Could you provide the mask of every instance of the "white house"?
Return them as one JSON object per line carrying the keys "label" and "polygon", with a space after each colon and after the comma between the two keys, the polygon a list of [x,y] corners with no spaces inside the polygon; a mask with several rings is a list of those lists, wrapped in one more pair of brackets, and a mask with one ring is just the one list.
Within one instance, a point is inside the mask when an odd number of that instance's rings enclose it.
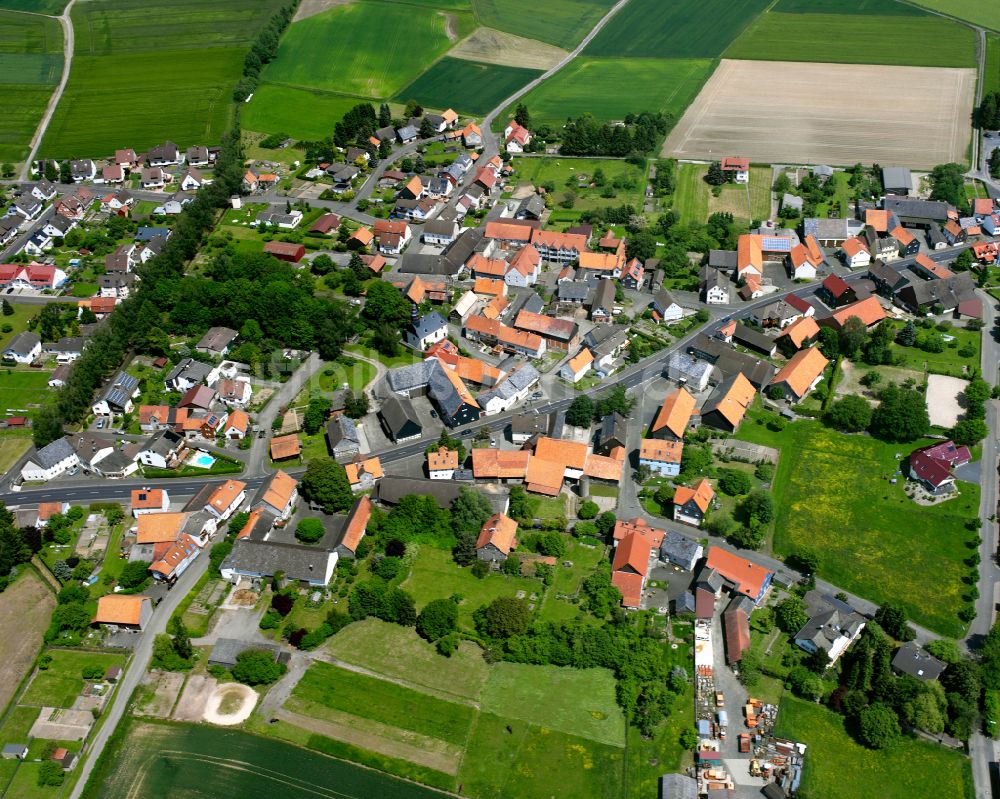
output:
{"label": "white house", "polygon": [[121,370],[106,386],[92,408],[94,414],[100,416],[110,416],[129,413],[134,409],[132,400],[140,394],[138,379]]}
{"label": "white house", "polygon": [[720,270],[713,268],[708,268],[702,282],[702,288],[704,300],[706,304],[729,304],[730,300],[730,283],[728,277]]}
{"label": "white house", "polygon": [[30,456],[22,468],[21,473],[22,480],[26,482],[38,482],[50,480],[74,468],[79,466],[79,458],[67,439],[63,437],[52,442]]}
{"label": "white house", "polygon": [[447,321],[436,311],[425,316],[412,319],[404,333],[404,338],[407,345],[422,352],[432,345],[447,338],[448,332]]}
{"label": "white house", "polygon": [[541,257],[534,245],[526,244],[511,261],[509,268],[504,275],[504,280],[507,285],[513,287],[529,287],[536,283],[540,272],[541,264]]}
{"label": "white house", "polygon": [[281,521],[290,517],[298,498],[297,481],[281,469],[267,478],[257,491],[251,504],[254,511],[266,511]]}
{"label": "white house", "polygon": [[559,374],[562,378],[574,384],[580,381],[591,369],[593,362],[593,355],[590,350],[586,348],[582,348],[575,356],[564,363],[560,369]]}
{"label": "white house", "polygon": [[165,489],[143,489],[132,490],[130,499],[132,514],[135,518],[144,515],[169,511],[170,501],[168,493]]}
{"label": "white house", "polygon": [[871,261],[871,254],[862,240],[856,237],[846,240],[841,247],[841,257],[845,265],[852,269],[862,268],[870,265]]}
{"label": "white house", "polygon": [[189,167],[182,178],[179,185],[182,191],[191,191],[199,189],[202,185],[206,185],[212,182],[210,179],[206,179],[199,170],[193,167]]}
{"label": "white house", "polygon": [[211,494],[205,507],[206,511],[217,518],[224,521],[237,511],[246,499],[246,483],[230,479],[221,485]]}
{"label": "white house", "polygon": [[522,153],[532,139],[532,135],[528,129],[522,126],[515,120],[511,118],[504,130],[505,148],[508,153]]}
{"label": "white house", "polygon": [[187,453],[185,438],[172,430],[162,429],[151,436],[138,452],[138,459],[142,464],[162,469],[170,468],[177,464]]}
{"label": "white house", "polygon": [[427,453],[429,478],[433,480],[452,480],[455,472],[459,465],[458,452],[442,446],[437,449]]}
{"label": "white house", "polygon": [[40,338],[36,333],[25,331],[16,335],[8,344],[3,353],[3,360],[23,364],[29,364],[33,362],[41,355],[42,349]]}
{"label": "white house", "polygon": [[526,399],[531,391],[538,383],[540,376],[535,367],[530,364],[522,364],[507,375],[502,381],[492,388],[477,395],[476,401],[487,416],[507,411],[518,403]]}
{"label": "white house", "polygon": [[665,323],[670,323],[678,321],[683,318],[683,309],[676,301],[668,291],[662,290],[655,294],[651,306],[657,321]]}

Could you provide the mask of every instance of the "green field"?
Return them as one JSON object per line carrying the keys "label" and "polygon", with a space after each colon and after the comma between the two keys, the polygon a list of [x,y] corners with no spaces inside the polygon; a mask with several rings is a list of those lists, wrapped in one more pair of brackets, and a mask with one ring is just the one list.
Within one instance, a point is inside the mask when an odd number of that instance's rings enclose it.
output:
{"label": "green field", "polygon": [[481,706],[484,711],[497,715],[537,724],[558,731],[581,736],[613,746],[621,746],[624,739],[626,722],[620,708],[615,701],[615,681],[612,673],[604,669],[567,669],[554,666],[537,666],[500,662],[494,666],[482,694]]}
{"label": "green field", "polygon": [[530,92],[521,100],[530,110],[532,119],[560,126],[566,119],[588,113],[602,120],[622,120],[627,114],[645,111],[664,111],[677,120],[697,94],[713,70],[713,62],[707,59],[591,58],[580,56],[558,73]]}
{"label": "green field", "polygon": [[538,580],[521,577],[511,577],[500,574],[492,574],[483,579],[476,578],[469,569],[456,566],[449,552],[422,545],[414,562],[410,576],[403,582],[402,587],[414,597],[418,610],[432,600],[449,597],[457,593],[464,597],[459,609],[459,623],[472,629],[472,613],[481,606],[500,596],[514,597],[522,589],[529,597],[532,593],[541,594],[542,585]]}
{"label": "green field", "polygon": [[[902,606],[913,621],[946,636],[961,637],[964,631],[955,614],[963,604],[962,595],[967,589],[962,579],[969,571],[963,563],[969,552],[963,543],[973,535],[963,528],[965,520],[978,515],[979,486],[959,482],[960,496],[933,507],[918,506],[904,494],[902,477],[892,486],[888,481],[899,466],[899,460],[922,443],[904,445],[884,443],[866,436],[838,434],[813,421],[797,421],[778,434],[755,422],[760,413],[749,414],[738,432],[739,438],[780,448],[781,454],[773,486],[776,510],[774,549],[783,556],[804,545],[821,554],[819,573],[834,584],[878,603],[891,600]],[[934,584],[933,593],[926,590],[931,574]]]}
{"label": "green field", "polygon": [[132,724],[121,746],[107,748],[93,780],[83,795],[92,799],[126,799],[131,796],[170,795],[187,799],[216,799],[221,796],[273,795],[289,799],[368,799],[375,796],[386,799],[429,799],[444,795],[436,791],[289,744],[239,731],[198,725],[156,724]]}
{"label": "green field", "polygon": [[887,750],[875,751],[859,745],[845,730],[843,717],[822,706],[786,695],[781,700],[775,731],[776,735],[805,743],[807,747],[801,794],[824,799],[854,799],[861,796],[877,796],[881,799],[914,799],[918,797],[963,797],[972,795],[971,775],[967,759],[962,754],[930,742],[904,738]]}
{"label": "green field", "polygon": [[477,699],[489,675],[489,669],[478,646],[466,641],[448,658],[441,657],[433,646],[420,638],[412,628],[406,628],[371,618],[349,625],[330,639],[325,649],[339,660],[442,694],[450,694],[467,699]]}
{"label": "green field", "polygon": [[42,117],[52,92],[61,77],[63,43],[62,30],[57,20],[0,10],[0,106],[4,108],[0,123],[0,161],[17,161],[25,157],[31,139]]}
{"label": "green field", "polygon": [[232,117],[232,88],[241,74],[245,48],[260,27],[281,4],[281,0],[266,0],[250,4],[237,0],[179,0],[168,5],[151,7],[142,0],[94,0],[74,6],[72,13],[76,41],[74,62],[69,82],[41,146],[42,155],[54,157],[102,156],[119,147],[130,146],[140,150],[169,139],[182,146],[217,143]]}
{"label": "green field", "polygon": [[769,0],[677,0],[671,3],[660,0],[631,0],[586,47],[585,54],[594,56],[668,58],[713,58],[721,54],[752,20],[769,5]]}
{"label": "green field", "polygon": [[8,433],[0,436],[0,473],[4,473],[12,467],[17,461],[30,447],[32,443],[30,434],[26,433]]}
{"label": "green field", "polygon": [[[870,14],[846,15],[838,9],[837,13],[766,13],[753,22],[725,53],[726,58],[820,62],[945,67],[975,67],[975,37],[972,30],[960,24],[934,16],[878,16]],[[897,38],[908,43],[905,47],[886,47],[885,41]]]}
{"label": "green field", "polygon": [[361,98],[321,91],[264,83],[258,88],[250,102],[242,106],[241,122],[244,129],[266,133],[285,133],[294,138],[310,141],[320,140],[330,135],[335,125],[354,106],[367,100]]}
{"label": "green field", "polygon": [[543,4],[531,0],[473,0],[473,8],[479,24],[572,50],[614,4],[614,0],[547,0]]}
{"label": "green field", "polygon": [[30,410],[40,405],[46,397],[49,390],[48,384],[49,372],[41,370],[13,371],[9,373],[0,370],[0,410],[5,413],[17,412]]}
{"label": "green field", "polygon": [[81,669],[91,666],[98,666],[104,669],[114,665],[124,665],[125,659],[123,655],[53,649],[48,652],[52,657],[52,661],[47,669],[36,672],[27,689],[19,700],[19,704],[24,705],[63,707],[71,707],[84,685]]}
{"label": "green field", "polygon": [[726,211],[733,213],[734,217],[748,222],[748,212],[752,219],[761,220],[770,217],[771,197],[771,170],[766,167],[751,167],[749,190],[749,207],[747,199],[748,189],[742,185],[728,184],[722,186],[718,198],[712,194],[712,187],[703,180],[709,168],[705,165],[679,164],[677,172],[677,186],[673,199],[673,206],[683,220],[705,222],[712,213]]}
{"label": "green field", "polygon": [[990,29],[1000,31],[1000,21],[997,17],[996,10],[991,4],[985,4],[976,0],[914,0],[916,4]]}
{"label": "green field", "polygon": [[362,2],[342,5],[292,24],[282,39],[277,57],[264,71],[266,81],[297,87],[319,89],[376,98],[389,97],[411,82],[451,45],[445,29],[450,18],[457,27],[460,38],[471,32],[474,22],[468,13],[445,14],[432,9],[419,9],[399,3]]}
{"label": "green field", "polygon": [[0,0],[0,8],[43,14],[57,15],[61,14],[69,0]]}
{"label": "green field", "polygon": [[983,92],[1000,91],[1000,36],[993,34],[988,34],[986,38],[987,40],[986,51],[986,62],[984,67],[983,86]]}
{"label": "green field", "polygon": [[822,14],[829,13],[834,9],[839,13],[884,16],[924,16],[925,12],[908,3],[897,0],[835,0],[824,2],[817,2],[817,0],[777,0],[771,10],[784,13],[815,13]]}
{"label": "green field", "polygon": [[482,63],[449,57],[445,57],[435,63],[412,83],[399,92],[396,99],[402,102],[414,99],[426,108],[439,109],[451,107],[458,111],[476,115],[483,115],[541,73],[537,70]]}
{"label": "green field", "polygon": [[468,795],[483,799],[550,799],[554,797],[572,797],[576,799],[605,799],[622,796],[624,749],[520,721],[512,720],[482,711],[477,721],[459,779]]}

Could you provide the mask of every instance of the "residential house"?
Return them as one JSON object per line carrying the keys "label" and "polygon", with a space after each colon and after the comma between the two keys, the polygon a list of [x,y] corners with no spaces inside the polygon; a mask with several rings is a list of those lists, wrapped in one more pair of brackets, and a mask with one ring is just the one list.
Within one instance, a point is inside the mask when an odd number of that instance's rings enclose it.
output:
{"label": "residential house", "polygon": [[829,315],[818,321],[821,326],[828,326],[838,330],[851,318],[855,318],[862,322],[866,327],[871,327],[887,317],[881,304],[875,296],[870,296],[839,308]]}
{"label": "residential house", "polygon": [[708,361],[716,368],[711,381],[733,377],[741,372],[747,381],[757,390],[762,390],[770,381],[776,371],[769,361],[738,351],[717,338],[700,332],[693,340],[688,348],[688,352],[696,357]]}
{"label": "residential house", "polygon": [[138,452],[138,460],[144,465],[161,469],[176,468],[188,454],[185,438],[171,429],[161,429],[150,437],[140,448]]}
{"label": "residential house", "polygon": [[791,276],[795,279],[811,280],[816,278],[818,269],[826,265],[825,257],[815,237],[807,234],[803,243],[795,245],[789,253],[789,261]]}
{"label": "residential house", "polygon": [[210,514],[221,521],[227,520],[231,515],[239,510],[246,498],[246,483],[232,479],[228,479],[213,491],[209,497],[205,509]]}
{"label": "residential house", "polygon": [[30,364],[40,357],[42,350],[41,340],[38,335],[30,331],[23,331],[13,337],[3,351],[3,360],[25,365]]}
{"label": "residential house", "polygon": [[335,460],[345,462],[359,455],[361,447],[359,435],[355,421],[342,414],[331,418],[326,426],[326,439],[330,451]]}
{"label": "residential house", "polygon": [[192,146],[186,149],[186,160],[189,165],[197,167],[202,166],[207,166],[212,159],[209,149],[204,146]]}
{"label": "residential house", "polygon": [[536,284],[541,270],[541,257],[537,249],[529,243],[519,250],[510,263],[510,267],[503,276],[507,286],[528,287]]}
{"label": "residential house", "polygon": [[315,545],[302,545],[258,540],[248,537],[234,541],[232,552],[222,561],[219,574],[226,580],[235,584],[245,578],[260,580],[267,580],[279,572],[287,582],[315,588],[325,588],[332,578],[339,557],[337,552],[324,549]]}
{"label": "residential house", "polygon": [[140,184],[143,189],[158,189],[163,188],[170,178],[160,167],[150,167],[142,169],[141,173]]}
{"label": "residential house", "polygon": [[248,414],[241,410],[236,409],[228,414],[223,432],[224,437],[229,440],[243,440],[249,431],[250,421]]}
{"label": "residential house", "polygon": [[698,527],[707,515],[715,496],[715,492],[707,479],[702,479],[692,487],[680,486],[676,488],[673,500],[673,521],[689,524]]}
{"label": "residential house", "polygon": [[694,397],[689,393],[685,387],[681,386],[666,396],[649,430],[649,434],[652,438],[676,441],[682,441],[685,434],[691,425],[691,421],[695,413],[696,402]]}
{"label": "residential house", "polygon": [[703,391],[709,384],[713,369],[712,364],[706,361],[698,360],[683,352],[677,351],[670,354],[667,365],[666,376],[670,379],[684,385],[690,386],[693,391],[698,392]]}
{"label": "residential house", "polygon": [[228,353],[231,345],[238,335],[237,331],[224,327],[219,326],[210,328],[200,340],[196,346],[196,351],[218,357],[225,357]]}
{"label": "residential house", "polygon": [[639,466],[648,468],[652,472],[661,476],[673,477],[679,474],[684,443],[678,441],[659,439],[643,439],[640,446],[639,457]]}
{"label": "residential house", "polygon": [[661,561],[675,565],[692,573],[696,564],[703,556],[704,551],[702,545],[696,541],[675,531],[665,531],[659,549],[659,556]]}
{"label": "residential house", "polygon": [[735,593],[749,597],[757,606],[762,601],[771,585],[774,576],[774,572],[719,547],[709,547],[705,568],[716,571],[727,586]]}
{"label": "residential house", "polygon": [[504,412],[527,398],[532,389],[536,387],[540,378],[538,371],[530,364],[525,363],[518,366],[509,373],[493,387],[479,393],[475,400],[483,413],[488,416]]}
{"label": "residential house", "polygon": [[545,341],[547,347],[561,351],[567,351],[579,342],[578,333],[579,329],[577,324],[571,320],[561,319],[547,316],[523,310],[518,313],[513,326],[518,330],[537,335]]}
{"label": "residential house", "polygon": [[95,162],[90,159],[81,159],[70,161],[70,169],[72,180],[76,183],[80,183],[86,181],[93,181],[97,173],[97,168]]}
{"label": "residential house", "polygon": [[79,466],[79,458],[66,436],[55,440],[28,457],[21,470],[21,477],[24,482],[44,482],[55,478]]}
{"label": "residential house", "polygon": [[897,243],[899,257],[910,257],[915,255],[919,252],[920,246],[919,240],[909,231],[900,225],[898,225],[890,231],[890,235]]}
{"label": "residential house", "polygon": [[147,152],[147,160],[150,166],[155,167],[178,165],[184,162],[184,157],[176,144],[168,140],[164,144],[153,147]]}
{"label": "residential house", "polygon": [[130,498],[130,504],[132,515],[136,518],[148,514],[165,512],[169,510],[170,502],[168,492],[163,489],[143,489],[132,490]]}
{"label": "residential house", "polygon": [[858,298],[853,288],[846,281],[834,274],[830,274],[822,283],[816,294],[832,309],[856,302]]}
{"label": "residential house", "polygon": [[180,191],[195,191],[205,185],[212,182],[210,179],[206,179],[200,171],[194,167],[190,167],[185,173],[181,179],[179,185]]}
{"label": "residential house", "polygon": [[979,318],[982,312],[981,304],[976,296],[976,285],[970,273],[964,272],[943,279],[912,282],[899,290],[896,295],[896,300],[913,313],[923,314],[940,311],[945,312],[957,311],[964,316]]}
{"label": "residential house", "polygon": [[642,288],[645,277],[645,268],[641,262],[634,258],[626,264],[626,265],[620,276],[621,283],[624,288],[638,291]]}
{"label": "residential house", "polygon": [[353,461],[345,465],[345,470],[350,488],[354,492],[371,490],[384,475],[381,463],[378,457],[366,458],[358,455]]}
{"label": "residential house", "polygon": [[120,370],[112,380],[107,383],[92,407],[93,414],[100,416],[111,416],[130,413],[134,407],[132,402],[139,394],[139,380],[125,372]]}
{"label": "residential house", "polygon": [[809,621],[793,636],[794,643],[800,648],[812,654],[820,650],[825,652],[832,666],[860,635],[866,624],[864,617],[839,600],[831,598],[824,603],[825,607],[810,615]]}
{"label": "residential house", "polygon": [[820,327],[812,317],[801,317],[783,330],[776,340],[778,347],[787,355],[812,345],[818,339]]}
{"label": "residential house", "polygon": [[165,379],[165,385],[168,390],[184,393],[197,385],[208,384],[210,377],[214,371],[211,365],[185,357],[175,365]]}
{"label": "residential house", "polygon": [[627,608],[634,609],[641,607],[642,594],[645,588],[650,558],[654,545],[651,538],[639,532],[634,532],[628,534],[617,543],[612,564],[612,582],[622,595],[622,605]]}
{"label": "residential house", "polygon": [[301,211],[293,208],[290,212],[274,209],[266,209],[259,212],[256,216],[253,223],[254,226],[271,225],[283,230],[291,230],[297,228],[302,221],[303,215]]}
{"label": "residential house", "polygon": [[252,388],[248,379],[222,379],[217,384],[216,389],[219,399],[230,408],[245,408],[250,402],[252,395]]}
{"label": "residential house", "polygon": [[882,177],[883,185],[887,194],[905,197],[909,195],[914,189],[913,179],[909,169],[904,167],[882,167]]}
{"label": "residential house", "polygon": [[742,372],[738,372],[720,383],[706,401],[701,410],[701,420],[702,424],[732,433],[737,430],[756,393],[756,389]]}
{"label": "residential house", "polygon": [[425,243],[440,246],[445,246],[455,241],[461,230],[458,222],[454,219],[447,220],[437,219],[426,223],[422,231],[422,238]]}
{"label": "residential house", "polygon": [[503,514],[499,513],[493,515],[484,523],[477,540],[476,545],[477,558],[482,561],[496,563],[505,561],[518,544],[516,536],[518,528],[517,522]]}
{"label": "residential house", "polygon": [[590,370],[594,360],[593,356],[589,349],[582,347],[576,355],[565,362],[561,367],[559,373],[560,377],[574,384],[580,381]]}
{"label": "residential house", "polygon": [[657,322],[669,323],[678,321],[683,318],[684,312],[682,307],[667,290],[661,290],[655,294],[650,307],[652,307],[654,318]]}
{"label": "residential house", "polygon": [[378,250],[385,255],[398,255],[410,242],[412,235],[409,225],[405,221],[376,219],[373,226],[373,234],[378,243]]}
{"label": "residential house", "polygon": [[816,346],[797,351],[775,376],[770,385],[780,388],[786,399],[799,403],[821,380],[829,361]]}
{"label": "residential house", "polygon": [[892,660],[891,665],[894,671],[914,678],[922,682],[937,681],[948,665],[928,653],[916,642],[905,642],[897,651]]}
{"label": "residential house", "polygon": [[910,454],[908,469],[910,478],[921,483],[928,492],[935,496],[943,496],[955,490],[955,481],[954,468],[970,463],[971,457],[969,449],[964,446],[957,446],[951,439],[918,449]]}
{"label": "residential house", "polygon": [[55,185],[43,178],[36,183],[32,185],[30,193],[36,199],[42,202],[48,202],[54,199],[58,191]]}
{"label": "residential house", "polygon": [[116,165],[120,166],[124,169],[132,169],[138,164],[138,159],[134,150],[129,147],[124,149],[117,149],[113,160]]}
{"label": "residential house", "polygon": [[427,464],[429,479],[434,480],[452,480],[455,472],[459,467],[459,454],[457,450],[452,450],[440,445],[437,450],[432,450],[427,453]]}
{"label": "residential house", "polygon": [[749,175],[750,161],[748,158],[736,157],[724,157],[720,164],[723,173],[728,180],[740,184],[747,184],[749,181]]}
{"label": "residential house", "polygon": [[861,238],[855,237],[844,241],[840,249],[840,257],[844,264],[849,268],[854,269],[866,267],[870,264],[872,259],[870,251],[864,241]]}
{"label": "residential house", "polygon": [[208,411],[212,409],[216,399],[216,392],[212,388],[202,385],[198,385],[191,388],[183,395],[178,403],[178,408],[196,409],[202,411]]}

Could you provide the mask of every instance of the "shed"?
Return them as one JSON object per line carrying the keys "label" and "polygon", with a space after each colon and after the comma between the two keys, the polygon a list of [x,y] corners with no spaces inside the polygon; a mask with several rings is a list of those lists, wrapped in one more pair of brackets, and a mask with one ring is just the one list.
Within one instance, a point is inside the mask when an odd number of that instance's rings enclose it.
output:
{"label": "shed", "polygon": [[293,263],[298,263],[304,256],[306,251],[304,245],[278,241],[270,241],[264,244],[264,252],[272,256],[281,260]]}

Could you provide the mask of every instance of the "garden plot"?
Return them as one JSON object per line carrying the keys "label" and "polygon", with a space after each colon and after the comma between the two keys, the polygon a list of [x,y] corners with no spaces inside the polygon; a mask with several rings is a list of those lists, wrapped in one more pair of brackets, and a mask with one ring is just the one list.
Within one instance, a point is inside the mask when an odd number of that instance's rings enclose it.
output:
{"label": "garden plot", "polygon": [[[970,135],[976,73],[971,69],[724,60],[667,139],[662,154],[683,159],[716,160],[734,153],[762,163],[894,163],[916,168],[928,168],[941,163],[964,160]],[[762,85],[780,87],[765,99],[759,90]],[[884,108],[893,108],[892,123],[887,125]],[[859,91],[863,91],[864,101],[859,103]]]}

